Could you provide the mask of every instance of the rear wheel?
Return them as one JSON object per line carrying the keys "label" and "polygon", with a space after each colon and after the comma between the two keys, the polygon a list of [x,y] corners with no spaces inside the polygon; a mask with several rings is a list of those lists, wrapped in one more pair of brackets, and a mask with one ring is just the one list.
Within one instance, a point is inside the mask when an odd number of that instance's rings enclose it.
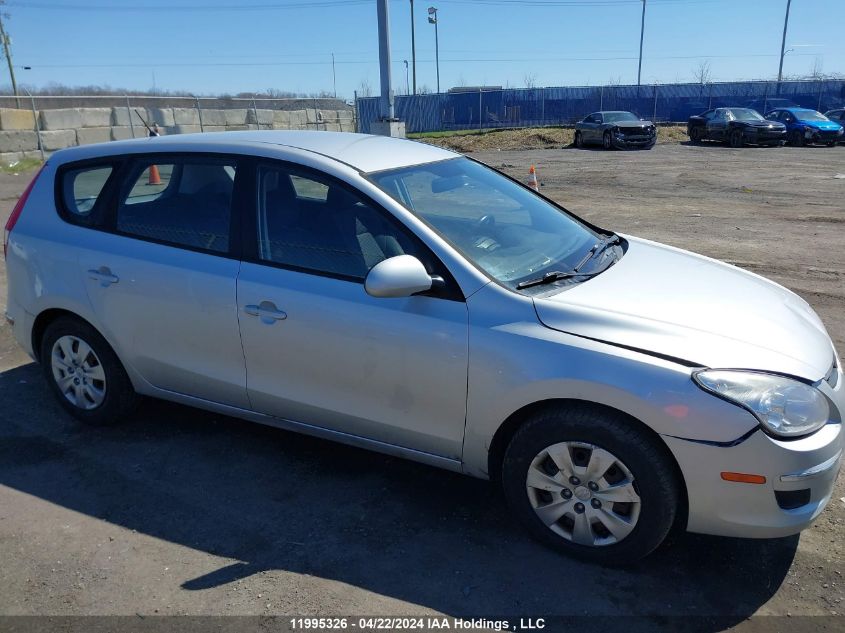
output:
{"label": "rear wheel", "polygon": [[613,149],[612,135],[610,131],[605,131],[603,135],[603,145],[604,149],[608,150]]}
{"label": "rear wheel", "polygon": [[700,127],[694,127],[689,130],[689,135],[691,142],[695,143],[699,143],[703,140],[702,135],[702,131]]}
{"label": "rear wheel", "polygon": [[44,375],[63,408],[78,420],[94,425],[108,425],[118,422],[132,413],[138,404],[139,399],[122,365],[111,347],[95,329],[81,320],[69,317],[62,317],[50,324],[45,331],[41,344],[40,357]]}
{"label": "rear wheel", "polygon": [[729,143],[732,148],[739,148],[743,147],[744,143],[742,132],[739,130],[735,130],[730,133],[729,139]]}
{"label": "rear wheel", "polygon": [[796,147],[800,147],[804,145],[804,138],[803,134],[799,131],[795,131],[790,134],[789,141],[791,145]]}
{"label": "rear wheel", "polygon": [[642,558],[658,547],[670,532],[677,514],[680,494],[672,463],[656,441],[637,427],[637,423],[618,413],[577,405],[546,410],[527,421],[515,434],[506,451],[502,471],[504,489],[509,505],[535,538],[564,553],[586,560],[609,564],[626,564]]}

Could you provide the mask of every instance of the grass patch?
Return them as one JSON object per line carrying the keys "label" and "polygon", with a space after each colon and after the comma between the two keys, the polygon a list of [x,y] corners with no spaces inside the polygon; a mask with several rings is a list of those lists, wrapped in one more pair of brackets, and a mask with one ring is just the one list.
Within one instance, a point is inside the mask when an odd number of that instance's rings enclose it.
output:
{"label": "grass patch", "polygon": [[28,172],[38,168],[42,165],[42,161],[40,159],[32,158],[28,158],[9,164],[0,164],[0,172],[14,174]]}

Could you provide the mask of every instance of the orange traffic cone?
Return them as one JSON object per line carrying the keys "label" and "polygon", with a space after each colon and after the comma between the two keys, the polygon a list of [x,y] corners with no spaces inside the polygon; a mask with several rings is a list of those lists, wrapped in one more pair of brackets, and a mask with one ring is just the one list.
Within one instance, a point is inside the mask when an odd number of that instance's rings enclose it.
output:
{"label": "orange traffic cone", "polygon": [[535,166],[531,164],[529,171],[528,185],[533,189],[539,193],[539,183],[537,178]]}
{"label": "orange traffic cone", "polygon": [[159,171],[156,165],[150,165],[149,170],[148,185],[159,185],[162,183]]}

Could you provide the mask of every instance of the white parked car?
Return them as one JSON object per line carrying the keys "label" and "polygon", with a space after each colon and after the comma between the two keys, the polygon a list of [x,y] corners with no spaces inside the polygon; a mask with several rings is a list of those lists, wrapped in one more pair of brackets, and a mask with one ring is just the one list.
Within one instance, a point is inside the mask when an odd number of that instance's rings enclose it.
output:
{"label": "white parked car", "polygon": [[18,342],[41,364],[50,387],[66,410],[84,422],[107,425],[126,417],[144,394],[383,452],[502,483],[511,509],[535,537],[567,553],[591,560],[620,563],[647,555],[677,526],[699,533],[745,537],[774,537],[796,533],[809,525],[827,505],[841,461],[845,391],[834,347],[819,318],[802,298],[764,278],[696,254],[594,227],[530,189],[467,157],[416,142],[352,134],[262,131],[165,137],[74,148],[54,153],[20,200],[7,225],[8,315]]}

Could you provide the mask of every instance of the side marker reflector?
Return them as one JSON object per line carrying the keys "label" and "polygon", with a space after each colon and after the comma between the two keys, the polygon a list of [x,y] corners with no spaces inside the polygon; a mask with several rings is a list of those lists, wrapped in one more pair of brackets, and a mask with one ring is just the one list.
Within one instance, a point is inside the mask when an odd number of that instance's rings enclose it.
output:
{"label": "side marker reflector", "polygon": [[748,474],[732,472],[721,472],[721,478],[726,481],[742,483],[757,484],[765,484],[766,480],[765,476],[753,474]]}

